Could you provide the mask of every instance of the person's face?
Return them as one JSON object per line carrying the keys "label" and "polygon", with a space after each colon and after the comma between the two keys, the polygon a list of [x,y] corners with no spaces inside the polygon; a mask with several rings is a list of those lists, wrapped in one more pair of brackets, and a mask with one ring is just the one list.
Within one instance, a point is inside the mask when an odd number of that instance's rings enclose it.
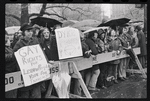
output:
{"label": "person's face", "polygon": [[101,39],[104,39],[105,35],[104,33],[102,34],[101,35]]}
{"label": "person's face", "polygon": [[35,35],[37,36],[40,30],[38,29],[36,29],[35,32],[36,32]]}
{"label": "person's face", "polygon": [[27,30],[25,30],[24,34],[25,32],[25,37],[27,38],[31,38],[33,34],[33,30],[31,29]]}
{"label": "person's face", "polygon": [[94,33],[94,38],[97,39],[98,35],[98,33]]}
{"label": "person's face", "polygon": [[127,33],[127,30],[124,26],[123,31],[123,33]]}
{"label": "person's face", "polygon": [[111,31],[111,36],[109,37],[113,40],[115,40],[117,37],[115,31]]}
{"label": "person's face", "polygon": [[48,39],[50,37],[50,33],[48,29],[46,29],[43,31],[43,35],[45,39]]}
{"label": "person's face", "polygon": [[135,30],[133,26],[132,28],[131,26],[130,31],[134,32],[134,30]]}

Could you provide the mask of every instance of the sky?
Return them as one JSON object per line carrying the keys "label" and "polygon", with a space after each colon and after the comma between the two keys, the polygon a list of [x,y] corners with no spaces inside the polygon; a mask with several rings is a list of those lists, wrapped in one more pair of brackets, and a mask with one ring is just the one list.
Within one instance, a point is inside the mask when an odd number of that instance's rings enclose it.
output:
{"label": "sky", "polygon": [[111,4],[101,4],[101,8],[104,12],[104,15],[108,16],[110,19],[111,15]]}

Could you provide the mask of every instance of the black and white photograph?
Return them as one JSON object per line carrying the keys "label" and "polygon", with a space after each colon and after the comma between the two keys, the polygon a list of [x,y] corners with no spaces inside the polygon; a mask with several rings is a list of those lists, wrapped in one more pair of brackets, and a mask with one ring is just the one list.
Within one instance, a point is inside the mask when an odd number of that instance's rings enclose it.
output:
{"label": "black and white photograph", "polygon": [[6,3],[5,6],[5,98],[28,98],[51,99],[63,99],[61,98],[70,99],[99,99],[104,98],[108,99],[121,98],[147,98],[147,4],[109,3],[38,3]]}

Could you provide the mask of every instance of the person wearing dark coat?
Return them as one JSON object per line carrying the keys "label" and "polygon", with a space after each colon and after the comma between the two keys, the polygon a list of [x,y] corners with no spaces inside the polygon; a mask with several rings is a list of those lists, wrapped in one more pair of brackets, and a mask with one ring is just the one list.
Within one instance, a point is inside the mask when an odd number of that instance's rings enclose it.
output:
{"label": "person wearing dark coat", "polygon": [[[39,44],[38,39],[34,37],[32,37],[33,33],[33,29],[32,31],[33,27],[32,26],[26,23],[22,25],[20,29],[22,32],[23,37],[16,43],[13,49],[14,53],[15,52],[19,49],[25,46],[27,46]],[[18,98],[41,98],[41,94],[40,87],[41,83],[37,83],[32,85],[31,86],[19,88],[18,91]]]}
{"label": "person wearing dark coat", "polygon": [[[15,57],[14,53],[8,42],[9,39],[8,36],[7,32],[5,30],[5,74],[15,72],[19,70],[19,68],[16,60]],[[9,91],[5,92],[5,98],[17,98],[17,89],[16,89]]]}
{"label": "person wearing dark coat", "polygon": [[11,44],[12,49],[16,43],[19,39],[18,34],[18,32],[17,32],[14,34],[13,41]]}
{"label": "person wearing dark coat", "polygon": [[147,60],[145,60],[147,55],[147,51],[146,42],[146,38],[144,33],[143,32],[141,27],[140,26],[136,26],[135,29],[137,32],[137,36],[139,40],[139,45],[141,53],[139,56],[139,61],[140,61],[143,68],[147,68],[145,67],[146,61]]}
{"label": "person wearing dark coat", "polygon": [[[108,53],[109,52],[115,51],[117,54],[120,54],[122,49],[121,50],[121,46],[122,46],[120,41],[117,37],[116,31],[115,30],[111,30],[110,32],[110,36],[111,40],[109,43]],[[109,61],[108,73],[108,77],[113,76],[114,76],[114,83],[118,84],[116,83],[118,83],[117,78],[117,70],[119,69],[117,69],[120,62],[119,58],[118,60],[114,60],[110,62]]]}
{"label": "person wearing dark coat", "polygon": [[[92,91],[96,91],[100,89],[96,88],[96,84],[97,84],[98,77],[100,73],[99,65],[93,65],[93,67],[87,70],[86,76],[87,74],[86,78],[86,82],[85,82],[88,89],[88,90]],[[89,48],[92,52],[91,51],[91,55],[95,61],[96,58],[96,55],[99,53],[97,49],[97,45],[95,41],[98,35],[98,33],[94,31],[90,32],[89,32],[88,38],[85,40],[86,44],[90,47]]]}

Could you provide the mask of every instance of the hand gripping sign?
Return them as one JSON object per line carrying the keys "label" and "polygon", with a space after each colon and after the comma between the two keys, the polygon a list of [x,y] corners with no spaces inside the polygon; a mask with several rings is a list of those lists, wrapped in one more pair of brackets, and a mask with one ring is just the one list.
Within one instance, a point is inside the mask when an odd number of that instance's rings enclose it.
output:
{"label": "hand gripping sign", "polygon": [[46,79],[50,77],[50,73],[47,61],[40,46],[38,44],[36,45],[27,46],[20,48],[16,53],[15,51],[15,56],[19,65],[21,71],[22,77],[23,75],[24,84],[25,86],[29,86],[33,84],[37,83]]}
{"label": "hand gripping sign", "polygon": [[80,34],[78,29],[69,27],[65,27],[63,28],[57,29],[55,30],[56,34],[56,38],[58,50],[59,59],[73,58],[74,57],[82,56],[82,50],[80,38]]}

